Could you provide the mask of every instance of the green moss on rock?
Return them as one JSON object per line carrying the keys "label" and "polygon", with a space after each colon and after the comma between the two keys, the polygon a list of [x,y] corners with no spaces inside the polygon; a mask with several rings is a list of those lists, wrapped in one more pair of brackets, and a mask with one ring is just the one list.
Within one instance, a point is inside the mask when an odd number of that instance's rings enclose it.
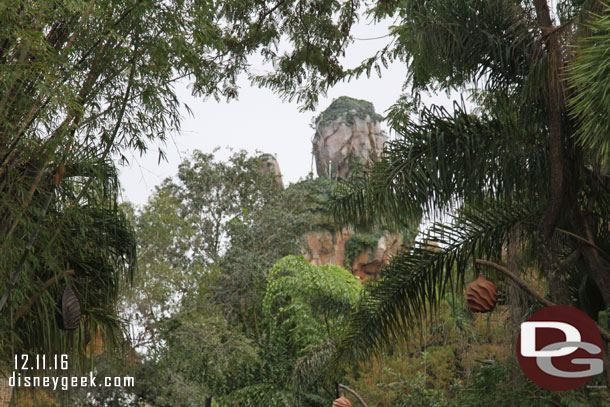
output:
{"label": "green moss on rock", "polygon": [[299,197],[300,203],[299,210],[313,214],[313,229],[334,231],[340,230],[340,226],[336,224],[329,210],[328,205],[332,195],[332,192],[338,181],[335,180],[319,177],[321,178],[307,178],[289,186],[286,191],[287,194],[293,194]]}
{"label": "green moss on rock", "polygon": [[376,113],[372,103],[364,100],[360,100],[345,96],[341,96],[333,101],[330,106],[319,115],[315,120],[316,125],[324,127],[338,118],[343,117],[345,118],[345,122],[350,125],[354,123],[354,116],[363,119],[368,115],[374,121],[380,121],[384,118]]}
{"label": "green moss on rock", "polygon": [[344,261],[344,266],[347,268],[351,268],[355,259],[361,254],[369,250],[373,253],[377,248],[379,240],[382,235],[381,231],[376,233],[372,233],[358,234],[350,238],[345,244]]}

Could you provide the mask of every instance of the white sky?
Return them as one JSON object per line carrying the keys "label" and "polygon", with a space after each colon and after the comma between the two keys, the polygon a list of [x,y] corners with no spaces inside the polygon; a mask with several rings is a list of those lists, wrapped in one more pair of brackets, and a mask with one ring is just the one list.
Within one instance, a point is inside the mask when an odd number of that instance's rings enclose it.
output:
{"label": "white sky", "polygon": [[[253,154],[257,151],[277,155],[285,186],[305,177],[316,166],[312,167],[311,140],[314,134],[310,126],[312,119],[327,107],[337,97],[348,96],[372,102],[377,112],[383,114],[399,97],[406,74],[406,65],[395,62],[382,72],[382,79],[373,73],[369,79],[364,76],[357,80],[339,84],[329,91],[326,97],[321,98],[315,112],[300,112],[296,103],[283,102],[279,96],[266,89],[251,87],[245,75],[240,82],[241,87],[238,100],[219,103],[212,99],[205,101],[191,96],[187,82],[180,83],[176,88],[179,99],[191,108],[193,115],[189,116],[184,108],[181,131],[162,147],[168,159],[158,164],[158,144],[151,144],[148,153],[141,157],[136,153],[126,154],[131,164],[121,168],[120,178],[123,189],[123,199],[139,205],[144,204],[153,188],[164,179],[175,175],[179,163],[197,149],[209,153],[216,147],[221,147],[216,156],[220,159],[225,159],[231,154],[227,147],[237,150],[243,149]],[[371,56],[388,42],[388,37],[376,40],[358,40],[348,48],[344,62],[350,66],[354,66],[367,57]],[[353,29],[354,38],[374,38],[387,34],[391,20],[375,25],[362,21]],[[451,102],[442,94],[425,100],[450,107]],[[254,64],[255,73],[267,68]]]}

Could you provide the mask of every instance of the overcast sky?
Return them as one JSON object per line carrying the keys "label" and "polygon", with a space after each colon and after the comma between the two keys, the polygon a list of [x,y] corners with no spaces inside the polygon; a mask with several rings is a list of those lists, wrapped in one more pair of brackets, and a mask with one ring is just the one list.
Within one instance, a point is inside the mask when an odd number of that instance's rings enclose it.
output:
{"label": "overcast sky", "polygon": [[[132,153],[127,154],[131,165],[121,167],[120,177],[123,189],[123,199],[139,205],[144,204],[154,187],[164,179],[175,175],[179,163],[194,150],[210,152],[216,147],[222,147],[216,156],[223,159],[230,155],[228,147],[236,150],[243,149],[253,154],[257,151],[277,155],[285,186],[305,177],[312,169],[315,173],[315,164],[312,168],[311,141],[314,133],[310,126],[312,119],[327,107],[335,99],[341,96],[347,96],[372,102],[377,112],[382,113],[392,105],[399,97],[406,73],[406,65],[395,63],[382,72],[382,79],[375,75],[339,84],[329,91],[326,97],[321,98],[315,112],[299,112],[299,106],[295,103],[283,102],[279,96],[266,89],[251,87],[246,77],[241,78],[239,98],[228,103],[191,97],[187,82],[179,83],[176,89],[179,99],[192,109],[192,117],[184,110],[181,131],[173,136],[162,148],[167,156],[167,161],[158,162],[159,144],[152,144],[144,156]],[[353,67],[363,59],[372,55],[390,40],[386,37],[374,40],[357,40],[348,48],[344,62]],[[362,39],[380,37],[387,34],[391,20],[374,26],[361,20],[353,32],[354,37]],[[442,94],[428,100],[450,106],[446,96]],[[254,68],[256,73],[261,73],[265,67],[255,63]]]}

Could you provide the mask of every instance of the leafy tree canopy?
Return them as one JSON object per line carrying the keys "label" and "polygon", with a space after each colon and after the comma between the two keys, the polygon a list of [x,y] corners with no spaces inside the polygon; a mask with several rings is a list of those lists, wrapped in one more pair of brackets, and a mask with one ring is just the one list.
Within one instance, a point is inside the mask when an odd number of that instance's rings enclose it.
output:
{"label": "leafy tree canopy", "polygon": [[[399,136],[387,144],[381,159],[369,169],[342,184],[334,204],[336,217],[351,224],[377,218],[397,228],[403,228],[408,218],[419,212],[431,218],[443,215],[449,224],[435,224],[415,246],[395,256],[382,273],[382,280],[369,286],[336,355],[337,361],[350,359],[348,355],[364,356],[389,344],[439,303],[447,286],[459,287],[470,264],[485,258],[499,270],[507,270],[500,263],[507,262],[514,275],[521,271],[504,253],[508,246],[535,254],[526,265],[542,271],[552,302],[586,307],[586,299],[601,296],[603,300],[588,311],[595,317],[610,305],[609,206],[607,158],[599,153],[607,148],[606,119],[603,115],[605,83],[606,24],[609,9],[598,2],[559,1],[554,11],[546,0],[523,1],[407,1],[378,1],[371,11],[378,18],[393,16],[399,20],[390,33],[394,41],[378,58],[396,59],[408,64],[407,84],[413,85],[414,95],[404,95],[388,112],[388,121]],[[465,103],[455,103],[452,111],[436,106],[422,106],[419,91],[462,91],[474,107],[470,112]]]}
{"label": "leafy tree canopy", "polygon": [[[268,77],[250,78],[273,87],[277,85],[311,108],[320,91],[344,76],[337,59],[347,44],[347,35],[355,20],[358,1],[167,1],[134,0],[72,1],[3,2],[0,6],[0,120],[0,250],[3,254],[0,275],[0,324],[4,332],[13,327],[8,314],[19,311],[50,278],[63,279],[70,268],[85,279],[82,269],[92,266],[94,256],[102,271],[91,277],[105,282],[94,289],[106,300],[85,301],[87,309],[106,310],[91,320],[110,322],[116,295],[116,283],[135,266],[129,228],[117,207],[116,171],[110,158],[126,159],[127,150],[145,151],[150,139],[163,140],[180,126],[180,104],[173,87],[182,77],[190,81],[194,95],[230,99],[237,97],[237,76],[250,73],[247,57],[258,52],[275,69]],[[51,326],[49,320],[34,322],[28,313],[22,320],[13,349],[28,349],[28,345],[19,342],[24,332],[31,336],[41,326]],[[74,233],[104,238],[88,253],[65,253],[67,245],[77,246]],[[54,289],[38,297],[40,315],[52,315]],[[75,279],[78,295],[85,296],[86,286]],[[47,350],[56,340],[46,334]],[[9,352],[5,348],[7,337],[2,337],[3,357]]]}

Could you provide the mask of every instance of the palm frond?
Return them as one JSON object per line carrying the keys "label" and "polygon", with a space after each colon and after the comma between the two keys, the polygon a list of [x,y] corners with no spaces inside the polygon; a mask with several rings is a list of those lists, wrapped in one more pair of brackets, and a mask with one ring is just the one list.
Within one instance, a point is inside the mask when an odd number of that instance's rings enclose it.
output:
{"label": "palm frond", "polygon": [[448,89],[483,80],[486,86],[492,88],[505,87],[524,78],[535,55],[539,54],[534,36],[537,31],[534,18],[522,7],[521,2],[497,0],[491,1],[481,1],[462,0],[449,2],[441,0],[430,1],[412,0],[401,3],[401,23],[393,30],[397,38],[396,54],[410,62],[409,70],[413,84],[416,89],[424,89],[432,83],[437,83],[440,88]]}
{"label": "palm frond", "polygon": [[407,122],[401,112],[405,106],[399,105],[390,115],[390,124],[400,132],[402,137],[386,144],[381,160],[375,163],[368,173],[356,175],[338,185],[331,206],[336,217],[345,222],[365,222],[374,219],[400,228],[423,212],[429,214],[440,211],[449,211],[464,203],[482,202],[488,199],[502,199],[507,202],[516,201],[532,197],[545,201],[546,188],[541,184],[548,172],[548,159],[544,141],[535,121],[528,122],[513,108],[509,99],[496,100],[492,113],[482,112],[478,115],[467,112],[464,103],[455,103],[453,114],[440,106],[425,107],[420,115],[419,123]]}
{"label": "palm frond", "polygon": [[[437,224],[430,229],[429,240],[421,240],[412,248],[394,256],[388,266],[383,268],[380,280],[370,283],[356,312],[350,317],[347,329],[333,356],[332,363],[335,368],[352,359],[358,360],[391,346],[399,336],[406,334],[416,321],[434,311],[442,297],[448,282],[455,288],[462,286],[467,266],[476,258],[498,259],[512,227],[520,222],[536,219],[541,212],[541,207],[528,204],[522,204],[509,207],[502,207],[491,205],[482,210],[470,209],[460,211],[452,225]],[[438,243],[439,247],[431,246],[432,239]],[[457,281],[452,281],[452,274],[457,276]]]}
{"label": "palm frond", "polygon": [[610,74],[610,61],[607,56],[610,48],[610,7],[606,6],[600,15],[595,15],[583,27],[591,31],[591,35],[582,39],[578,45],[574,62],[568,71],[568,80],[573,96],[569,102],[570,113],[577,122],[576,136],[580,144],[594,154],[596,158],[607,161],[610,150],[610,122],[608,118],[610,114],[610,82],[608,78]]}
{"label": "palm frond", "polygon": [[292,377],[292,387],[297,395],[300,399],[303,394],[315,392],[317,386],[324,381],[328,368],[328,363],[336,346],[332,342],[328,341],[322,343],[311,349],[308,354],[298,359],[295,365]]}

